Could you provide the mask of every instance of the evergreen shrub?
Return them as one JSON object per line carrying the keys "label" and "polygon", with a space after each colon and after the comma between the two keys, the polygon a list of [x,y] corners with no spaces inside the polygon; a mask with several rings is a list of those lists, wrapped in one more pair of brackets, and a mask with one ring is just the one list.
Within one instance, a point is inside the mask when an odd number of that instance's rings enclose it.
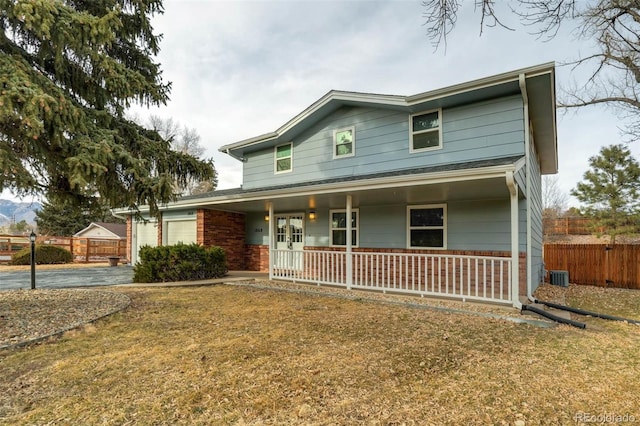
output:
{"label": "evergreen shrub", "polygon": [[146,246],[141,247],[139,254],[139,260],[134,267],[134,282],[144,283],[153,282],[169,282],[198,280],[223,277],[228,271],[225,251],[220,247],[205,248],[197,244],[184,244],[180,243],[175,245],[154,247]]}
{"label": "evergreen shrub", "polygon": [[[37,244],[35,247],[35,256],[36,264],[64,264],[73,262],[73,256],[71,252],[63,248],[51,245],[43,245]],[[12,255],[12,265],[30,265],[31,247],[26,247]]]}

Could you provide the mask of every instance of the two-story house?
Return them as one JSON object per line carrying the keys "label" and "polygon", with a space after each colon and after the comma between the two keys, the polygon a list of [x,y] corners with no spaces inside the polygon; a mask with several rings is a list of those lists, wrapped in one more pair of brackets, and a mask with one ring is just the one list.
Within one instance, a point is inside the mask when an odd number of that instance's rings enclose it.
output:
{"label": "two-story house", "polygon": [[163,208],[159,223],[128,221],[131,260],[135,263],[140,245],[171,244],[179,241],[221,246],[226,249],[231,269],[268,271],[271,278],[354,288],[452,297],[467,300],[485,300],[520,306],[520,298],[532,292],[542,279],[541,175],[557,172],[555,81],[554,63],[548,63],[410,96],[331,91],[275,131],[220,147],[221,151],[243,163],[243,187],[183,198]]}

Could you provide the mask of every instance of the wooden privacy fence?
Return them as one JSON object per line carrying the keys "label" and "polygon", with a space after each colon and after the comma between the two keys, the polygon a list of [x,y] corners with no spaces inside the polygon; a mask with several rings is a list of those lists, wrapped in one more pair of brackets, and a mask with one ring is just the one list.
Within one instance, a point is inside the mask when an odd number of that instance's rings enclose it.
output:
{"label": "wooden privacy fence", "polygon": [[[122,240],[91,238],[59,237],[42,236],[37,236],[37,244],[44,244],[51,245],[63,248],[73,253],[75,262],[105,261],[108,257],[118,257],[122,259],[127,259],[127,240]],[[29,238],[22,236],[4,236],[0,235],[0,262],[10,262],[12,254],[30,245]]]}
{"label": "wooden privacy fence", "polygon": [[618,244],[614,245],[598,244],[544,244],[544,256],[545,270],[563,270],[569,272],[569,282],[577,284],[603,286],[621,288],[640,289],[640,245],[634,244]]}
{"label": "wooden privacy fence", "polygon": [[561,218],[543,218],[543,231],[545,235],[588,235],[593,233],[594,229],[591,223],[591,219],[580,217],[565,217]]}

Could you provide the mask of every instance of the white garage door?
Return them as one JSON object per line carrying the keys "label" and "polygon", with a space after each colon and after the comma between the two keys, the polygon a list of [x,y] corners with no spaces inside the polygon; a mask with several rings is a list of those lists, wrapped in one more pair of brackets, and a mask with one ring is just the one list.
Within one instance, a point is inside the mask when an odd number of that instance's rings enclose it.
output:
{"label": "white garage door", "polygon": [[141,246],[148,245],[153,247],[157,246],[157,227],[155,222],[140,222],[136,224],[136,230],[134,238],[135,244],[135,249],[132,257],[132,263],[137,262],[138,258],[139,251]]}
{"label": "white garage door", "polygon": [[174,220],[165,222],[166,245],[173,245],[180,242],[187,244],[195,243],[197,241],[196,226],[196,220]]}

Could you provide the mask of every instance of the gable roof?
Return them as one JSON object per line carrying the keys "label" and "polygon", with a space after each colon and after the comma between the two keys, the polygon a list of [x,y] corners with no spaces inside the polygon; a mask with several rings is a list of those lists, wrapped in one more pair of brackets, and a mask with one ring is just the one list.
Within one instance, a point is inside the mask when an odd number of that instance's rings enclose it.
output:
{"label": "gable roof", "polygon": [[97,227],[102,228],[118,237],[122,239],[126,239],[127,233],[126,224],[116,223],[96,222],[92,222],[85,228],[73,235],[77,236],[92,228]]}
{"label": "gable roof", "polygon": [[555,64],[553,62],[517,70],[410,96],[386,95],[332,90],[273,132],[268,133],[222,146],[218,150],[242,161],[246,153],[266,148],[289,141],[331,113],[344,106],[372,107],[402,111],[409,114],[436,108],[447,108],[509,95],[520,94],[525,90],[529,106],[530,119],[533,124],[534,140],[540,159],[542,173],[557,173],[556,111],[555,88]]}

